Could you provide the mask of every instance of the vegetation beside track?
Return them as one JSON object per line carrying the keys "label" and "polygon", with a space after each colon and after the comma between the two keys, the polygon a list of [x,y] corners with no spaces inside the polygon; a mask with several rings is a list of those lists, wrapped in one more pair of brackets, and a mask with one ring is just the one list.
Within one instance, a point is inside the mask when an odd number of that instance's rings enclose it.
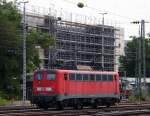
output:
{"label": "vegetation beside track", "polygon": [[[21,62],[22,56],[22,29],[21,20],[22,18],[17,6],[16,6],[15,2],[8,2],[11,0],[0,0],[0,62],[1,60],[0,67],[0,97],[7,99],[18,99],[18,97],[21,97],[21,90],[20,82],[22,82],[21,78],[20,77],[22,73],[22,60]],[[54,40],[53,36],[46,32],[43,32],[39,30],[31,29],[32,30],[28,30],[26,43],[27,45],[27,73],[32,73],[35,68],[39,67],[40,61],[38,54],[38,51],[35,46],[39,46],[42,48],[49,48],[49,46],[54,44]]]}
{"label": "vegetation beside track", "polygon": [[146,103],[146,101],[149,102],[150,100],[150,96],[149,96],[142,94],[140,95],[133,95],[129,96],[129,100],[127,101],[131,102],[135,102],[133,103],[145,101]]}
{"label": "vegetation beside track", "polygon": [[10,100],[4,99],[0,97],[0,106],[4,106],[10,104],[12,102]]}

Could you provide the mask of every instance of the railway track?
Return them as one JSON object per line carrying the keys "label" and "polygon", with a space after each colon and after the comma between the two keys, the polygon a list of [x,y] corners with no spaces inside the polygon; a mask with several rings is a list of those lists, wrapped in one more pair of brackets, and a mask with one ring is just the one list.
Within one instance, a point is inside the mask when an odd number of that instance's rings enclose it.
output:
{"label": "railway track", "polygon": [[85,108],[81,110],[72,110],[72,108],[66,108],[65,110],[59,111],[55,109],[50,109],[47,111],[42,110],[35,107],[0,107],[0,116],[114,116],[127,115],[125,116],[132,115],[132,116],[134,115],[138,116],[139,115],[141,116],[141,114],[150,114],[150,104],[141,104],[135,105],[131,104],[129,105],[121,105],[115,106],[108,108],[104,107],[100,107],[97,109],[92,109],[88,107]]}
{"label": "railway track", "polygon": [[132,105],[145,104],[150,104],[150,102],[147,102],[143,101],[141,102],[135,102],[137,103],[133,102],[120,102],[119,105]]}
{"label": "railway track", "polygon": [[4,107],[0,106],[0,111],[9,110],[13,110],[26,109],[35,109],[37,107],[31,106],[2,106]]}
{"label": "railway track", "polygon": [[145,115],[149,116],[150,112],[150,110],[147,109],[143,110],[135,110],[129,111],[131,110],[120,111],[122,112],[118,111],[106,113],[100,112],[93,115],[94,116],[143,116],[141,115],[147,116]]}

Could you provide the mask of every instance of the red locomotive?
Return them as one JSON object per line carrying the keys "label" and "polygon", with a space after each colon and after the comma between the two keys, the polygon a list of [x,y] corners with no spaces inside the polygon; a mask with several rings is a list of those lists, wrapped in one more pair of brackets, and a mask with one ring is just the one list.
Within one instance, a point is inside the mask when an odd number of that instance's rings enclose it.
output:
{"label": "red locomotive", "polygon": [[119,80],[119,76],[117,72],[109,72],[89,71],[69,70],[62,70],[56,69],[54,70],[39,70],[35,71],[34,75],[33,84],[33,103],[37,105],[38,107],[46,109],[50,107],[54,107],[54,106],[60,109],[63,109],[63,107],[68,106],[72,106],[77,109],[81,108],[84,106],[92,106],[95,108],[99,105],[104,105],[108,107],[115,104],[115,103],[120,101]]}

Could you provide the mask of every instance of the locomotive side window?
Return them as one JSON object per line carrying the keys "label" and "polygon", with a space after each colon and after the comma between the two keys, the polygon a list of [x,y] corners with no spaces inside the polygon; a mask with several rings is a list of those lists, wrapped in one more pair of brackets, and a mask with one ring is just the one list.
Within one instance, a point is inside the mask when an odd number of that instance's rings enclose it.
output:
{"label": "locomotive side window", "polygon": [[89,76],[90,80],[89,78],[90,81],[95,81],[95,75],[94,74],[90,74]]}
{"label": "locomotive side window", "polygon": [[55,80],[56,76],[55,78],[55,74],[47,74],[47,80]]}
{"label": "locomotive side window", "polygon": [[89,79],[88,78],[88,74],[83,74],[83,81],[88,81]]}
{"label": "locomotive side window", "polygon": [[69,80],[75,80],[75,74],[69,74]]}
{"label": "locomotive side window", "polygon": [[98,74],[96,76],[96,81],[101,81],[102,79],[101,80],[101,76],[102,75]]}
{"label": "locomotive side window", "polygon": [[107,75],[103,74],[102,77],[102,81],[107,81]]}
{"label": "locomotive side window", "polygon": [[82,80],[82,74],[76,74],[76,80]]}
{"label": "locomotive side window", "polygon": [[36,76],[36,80],[41,80],[42,78],[42,77],[41,73],[38,72]]}
{"label": "locomotive side window", "polygon": [[113,76],[112,75],[108,75],[108,81],[113,81]]}

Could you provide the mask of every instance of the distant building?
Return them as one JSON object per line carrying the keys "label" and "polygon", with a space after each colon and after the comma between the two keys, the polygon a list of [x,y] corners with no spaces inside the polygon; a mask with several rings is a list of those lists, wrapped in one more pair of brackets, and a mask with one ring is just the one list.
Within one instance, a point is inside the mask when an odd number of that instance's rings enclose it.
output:
{"label": "distant building", "polygon": [[122,28],[116,28],[116,29],[115,33],[116,31],[115,35],[117,39],[115,41],[116,49],[115,53],[116,57],[115,58],[116,65],[115,66],[115,71],[118,71],[119,69],[119,65],[120,65],[119,61],[119,57],[125,55],[124,50],[124,29]]}
{"label": "distant building", "polygon": [[[119,63],[118,60],[119,56],[124,54],[124,49],[123,45],[124,41],[123,42],[124,36],[124,30],[121,28],[117,28],[112,26],[104,25],[93,25],[74,22],[62,20],[61,17],[54,17],[44,16],[44,17],[32,15],[28,15],[27,20],[28,18],[28,26],[31,26],[48,32],[53,35],[54,35],[55,39],[55,46],[51,48],[47,49],[42,49],[38,48],[41,61],[42,61],[41,68],[57,68],[76,69],[77,65],[81,65],[88,66],[95,70],[97,70],[118,71],[118,67]],[[104,62],[104,67],[102,67],[102,62]],[[102,61],[102,58],[104,58],[104,61]]]}

